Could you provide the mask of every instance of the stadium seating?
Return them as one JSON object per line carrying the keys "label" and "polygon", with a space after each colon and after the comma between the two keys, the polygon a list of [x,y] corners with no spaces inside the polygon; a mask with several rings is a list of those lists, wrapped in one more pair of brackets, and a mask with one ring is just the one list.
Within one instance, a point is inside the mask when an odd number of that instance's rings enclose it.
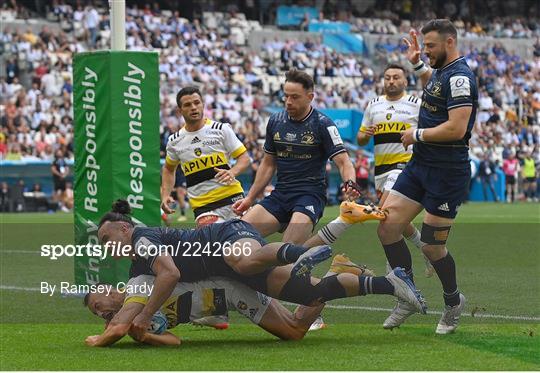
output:
{"label": "stadium seating", "polygon": [[[162,79],[161,94],[162,152],[166,136],[181,125],[181,119],[176,116],[174,97],[179,88],[188,84],[200,85],[208,95],[207,115],[217,120],[232,122],[241,139],[257,145],[248,145],[251,156],[257,159],[262,153],[257,148],[264,138],[264,128],[268,115],[261,108],[282,106],[280,89],[286,69],[296,66],[315,76],[318,86],[314,105],[320,108],[344,108],[361,110],[369,100],[382,92],[381,69],[388,61],[405,63],[397,37],[411,27],[417,27],[435,10],[429,9],[417,19],[412,15],[400,17],[388,9],[371,9],[372,17],[360,17],[338,11],[332,16],[351,23],[353,31],[363,34],[369,48],[367,55],[348,55],[336,53],[308,33],[310,42],[290,41],[271,25],[264,25],[238,12],[202,12],[201,22],[191,22],[172,10],[127,8],[127,42],[134,50],[157,50],[161,53],[160,68]],[[0,33],[0,50],[6,67],[0,78],[0,159],[19,160],[49,160],[56,149],[61,149],[69,159],[73,158],[72,148],[71,61],[73,53],[91,50],[91,34],[82,18],[92,8],[76,9],[64,3],[63,7],[51,8],[33,29],[16,22],[14,11],[2,10],[1,18],[7,23]],[[521,157],[531,152],[540,166],[540,28],[537,21],[494,17],[482,23],[456,22],[462,36],[475,37],[462,45],[462,51],[478,76],[481,89],[491,98],[493,106],[481,110],[471,143],[472,156],[487,153],[496,165],[500,165],[510,151]],[[97,8],[100,18],[96,47],[103,48],[109,44],[108,11],[104,5]],[[274,36],[258,47],[250,44],[250,35],[263,31]],[[498,37],[519,38],[515,49],[496,42]],[[409,91],[420,94],[417,82],[411,77]],[[478,36],[491,36],[493,41],[478,40]],[[533,36],[537,38],[533,56],[531,45]],[[253,124],[251,133],[245,131],[249,120]]]}

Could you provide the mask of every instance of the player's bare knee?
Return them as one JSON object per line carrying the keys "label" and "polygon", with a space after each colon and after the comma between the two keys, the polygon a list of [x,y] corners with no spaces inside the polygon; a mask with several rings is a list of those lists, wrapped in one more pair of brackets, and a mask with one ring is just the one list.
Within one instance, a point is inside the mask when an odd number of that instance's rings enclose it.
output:
{"label": "player's bare knee", "polygon": [[377,229],[377,233],[379,238],[383,241],[389,241],[393,242],[398,241],[401,235],[401,232],[399,228],[399,225],[390,221],[381,221]]}
{"label": "player's bare knee", "polygon": [[423,254],[432,262],[434,262],[442,258],[447,255],[447,250],[445,245],[423,245],[422,250]]}

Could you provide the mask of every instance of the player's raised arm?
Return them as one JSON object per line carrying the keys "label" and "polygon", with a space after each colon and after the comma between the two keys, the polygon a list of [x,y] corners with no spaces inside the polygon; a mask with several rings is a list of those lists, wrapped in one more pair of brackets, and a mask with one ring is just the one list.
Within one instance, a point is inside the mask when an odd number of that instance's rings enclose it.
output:
{"label": "player's raised arm", "polygon": [[410,38],[403,38],[403,41],[408,48],[406,54],[407,58],[411,64],[415,75],[421,78],[422,86],[423,88],[427,83],[431,77],[432,71],[430,67],[425,65],[421,58],[421,49],[419,45],[416,29],[415,31],[414,29],[409,32]]}

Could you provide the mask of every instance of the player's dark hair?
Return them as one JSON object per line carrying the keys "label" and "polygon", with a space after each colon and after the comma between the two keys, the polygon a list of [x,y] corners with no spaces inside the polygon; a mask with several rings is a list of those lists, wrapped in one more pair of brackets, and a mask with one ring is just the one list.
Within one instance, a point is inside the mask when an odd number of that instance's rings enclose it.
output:
{"label": "player's dark hair", "polygon": [[181,97],[194,94],[198,94],[201,98],[202,100],[202,95],[200,89],[194,86],[189,86],[182,88],[178,93],[176,97],[176,102],[179,108],[181,105]]}
{"label": "player's dark hair", "polygon": [[384,72],[385,74],[387,70],[392,69],[398,69],[402,70],[406,75],[406,71],[404,67],[398,64],[392,63],[394,64],[389,64],[385,67]]}
{"label": "player's dark hair", "polygon": [[[96,294],[98,292],[87,292],[83,299],[83,305],[86,307],[88,307],[89,301],[89,299],[92,294]],[[95,284],[96,286],[103,285],[110,285],[112,284],[101,282]]]}
{"label": "player's dark hair", "polygon": [[313,90],[314,86],[314,81],[312,77],[308,74],[302,71],[301,71],[294,68],[288,71],[285,76],[286,78],[286,82],[298,83],[302,85],[302,87],[306,90]]}
{"label": "player's dark hair", "polygon": [[420,32],[424,35],[430,32],[435,31],[439,33],[444,35],[451,36],[457,40],[457,30],[451,21],[447,19],[436,19],[430,21],[423,26]]}
{"label": "player's dark hair", "polygon": [[126,222],[133,226],[135,225],[130,216],[131,210],[129,203],[124,199],[119,199],[112,203],[112,210],[104,215],[101,219],[99,223],[100,228],[105,222],[110,221],[112,222],[117,221],[121,221]]}

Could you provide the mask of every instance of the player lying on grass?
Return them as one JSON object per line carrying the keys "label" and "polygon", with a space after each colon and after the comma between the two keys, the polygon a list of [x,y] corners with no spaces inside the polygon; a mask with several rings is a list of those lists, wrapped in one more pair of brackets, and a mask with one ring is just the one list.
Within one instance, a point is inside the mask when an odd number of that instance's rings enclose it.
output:
{"label": "player lying on grass", "polygon": [[[141,312],[148,301],[149,296],[148,292],[132,289],[147,289],[154,284],[155,276],[149,275],[140,275],[130,279],[126,287],[126,293],[113,291],[108,295],[104,293],[90,293],[85,298],[85,304],[91,312],[106,320],[108,326],[103,334],[87,337],[85,343],[90,346],[99,347],[111,345],[129,333],[137,341],[157,346],[164,345],[180,345],[180,340],[176,335],[165,331],[179,325],[208,317],[226,315],[228,310],[235,310],[248,318],[255,324],[272,334],[284,340],[299,340],[303,338],[313,321],[320,313],[325,303],[321,303],[313,307],[299,306],[293,313],[275,300],[237,281],[218,277],[193,283],[177,283],[172,294],[152,318],[151,326],[141,337],[137,337],[130,329],[132,321]],[[362,275],[366,270],[350,261],[345,255],[336,255],[327,275],[346,273],[356,276]]]}
{"label": "player lying on grass", "polygon": [[[413,305],[420,312],[425,312],[426,307],[422,297],[408,277],[401,269],[396,269],[385,277],[360,276],[344,273],[319,279],[309,276],[309,272],[317,264],[331,256],[331,247],[320,246],[309,249],[286,243],[266,243],[259,233],[248,223],[240,220],[232,220],[192,230],[135,227],[129,215],[129,206],[126,201],[120,200],[113,205],[113,210],[102,218],[98,232],[101,243],[116,242],[127,248],[120,255],[132,258],[131,278],[143,274],[154,274],[156,278],[153,292],[140,314],[135,317],[132,327],[136,336],[141,338],[149,327],[153,316],[170,296],[177,282],[191,282],[203,280],[213,276],[221,276],[240,281],[255,290],[275,298],[309,306],[314,306],[329,300],[368,294],[391,294]],[[252,249],[251,253],[239,258],[233,250],[225,250],[228,246]],[[196,255],[191,250],[194,246],[204,249]],[[248,265],[241,262],[247,260]]]}
{"label": "player lying on grass", "polygon": [[[164,331],[173,328],[180,324],[191,323],[200,325],[200,320],[227,316],[227,310],[235,310],[263,329],[283,340],[301,340],[323,307],[324,303],[314,307],[299,306],[293,313],[276,300],[252,289],[238,281],[217,277],[193,283],[177,283],[171,295],[152,319],[151,330],[144,334],[141,342],[156,345],[177,345],[181,342],[176,335]],[[142,311],[148,300],[149,294],[138,289],[149,289],[148,285],[153,285],[156,276],[148,275],[140,275],[129,280],[124,293],[113,291],[108,295],[104,293],[89,293],[85,298],[84,303],[92,313],[106,320],[107,326],[104,334],[86,337],[86,345],[98,347],[111,345],[129,333],[129,329],[134,318]],[[360,275],[366,272],[364,268],[353,263],[345,255],[336,255],[328,273],[330,275],[338,273],[349,273]]]}
{"label": "player lying on grass", "polygon": [[[313,307],[302,306],[293,313],[277,301],[234,280],[223,278],[212,278],[194,283],[177,283],[171,295],[152,319],[152,328],[138,341],[154,345],[179,345],[181,340],[175,335],[164,330],[212,316],[227,316],[227,310],[235,310],[263,329],[284,340],[295,340],[302,339],[312,322],[319,314],[323,306]],[[142,311],[148,300],[149,294],[143,292],[123,293],[113,291],[108,295],[104,293],[90,293],[85,300],[90,311],[108,321],[108,327],[102,335],[88,337],[85,341],[87,345],[99,347],[111,345],[128,334],[133,319]],[[155,277],[150,275],[141,275],[129,280],[128,285],[153,285]]]}

